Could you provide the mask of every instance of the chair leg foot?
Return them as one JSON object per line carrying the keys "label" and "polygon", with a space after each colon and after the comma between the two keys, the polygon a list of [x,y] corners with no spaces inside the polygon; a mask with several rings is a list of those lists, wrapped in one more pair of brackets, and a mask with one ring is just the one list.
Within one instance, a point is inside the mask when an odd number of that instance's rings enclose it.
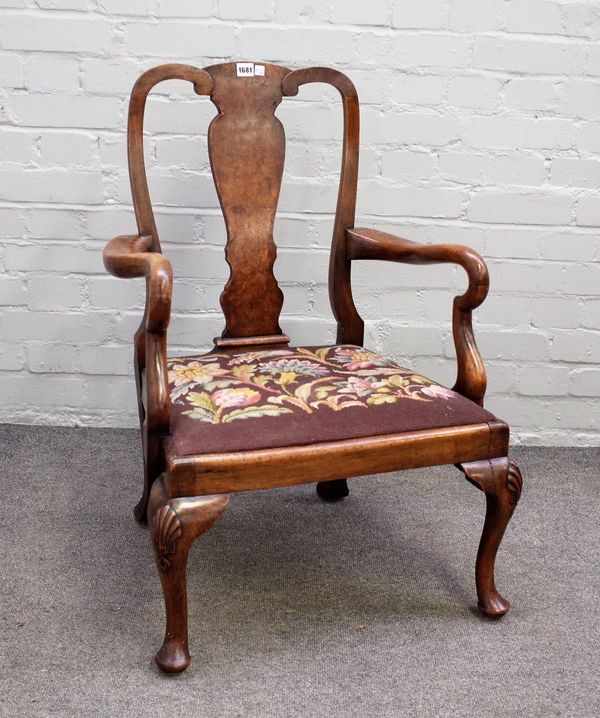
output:
{"label": "chair leg foot", "polygon": [[166,626],[163,644],[154,659],[164,673],[180,673],[188,667],[191,660],[188,647],[188,623],[186,570],[189,551],[195,539],[210,528],[228,506],[230,497],[223,495],[168,499],[163,480],[158,478],[151,488],[148,510],[148,515],[157,567],[162,587],[166,612]]}
{"label": "chair leg foot", "polygon": [[496,555],[508,524],[521,495],[522,485],[522,477],[519,468],[515,462],[506,457],[482,461],[464,463],[459,466],[469,481],[486,494],[486,515],[476,561],[476,582],[479,611],[487,617],[498,618],[507,613],[511,605],[496,589],[494,575]]}
{"label": "chair leg foot", "polygon": [[336,479],[338,480],[325,481],[317,483],[316,490],[319,497],[323,500],[329,502],[333,502],[341,500],[349,495],[349,491],[346,479]]}

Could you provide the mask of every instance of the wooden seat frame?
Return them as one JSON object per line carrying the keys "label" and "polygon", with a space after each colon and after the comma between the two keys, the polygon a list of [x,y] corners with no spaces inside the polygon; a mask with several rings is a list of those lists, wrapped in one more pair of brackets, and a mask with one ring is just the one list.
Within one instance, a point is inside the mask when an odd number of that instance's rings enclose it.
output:
{"label": "wooden seat frame", "polygon": [[229,505],[229,493],[315,482],[320,496],[329,501],[348,495],[346,477],[443,464],[455,464],[475,486],[486,494],[487,508],[475,569],[479,610],[488,617],[500,617],[511,607],[494,586],[495,556],[521,492],[522,478],[516,463],[508,458],[509,426],[500,421],[279,448],[178,456],[170,432],[171,412],[167,366],[167,337],[172,295],[172,268],[161,250],[148,189],[143,152],[143,118],[148,93],[160,81],[174,79],[191,81],[197,95],[208,95],[220,111],[209,127],[208,142],[212,170],[227,229],[226,258],[232,272],[220,300],[226,323],[222,336],[215,339],[215,351],[224,352],[286,347],[289,341],[278,326],[283,297],[272,270],[276,255],[272,232],[283,169],[285,148],[284,130],[274,113],[283,97],[296,95],[301,84],[326,82],[339,90],[343,107],[343,147],[339,190],[331,248],[329,278],[330,301],[337,324],[337,343],[363,345],[363,322],[356,309],[351,292],[351,262],[381,260],[414,264],[453,263],[462,266],[468,275],[468,290],[454,299],[452,321],[458,368],[454,390],[482,406],[486,387],[486,372],[472,332],[472,313],[488,293],[488,273],[483,259],[473,250],[459,245],[421,245],[377,230],[354,228],[359,148],[359,108],[356,90],[350,79],[339,71],[320,67],[294,70],[264,63],[265,74],[238,78],[235,62],[200,69],[182,64],[161,65],[144,73],[134,85],[129,106],[128,137],[129,173],[138,228],[137,235],[119,236],[108,243],[103,254],[106,270],[119,277],[146,277],[147,297],[144,318],[134,337],[136,385],[143,444],[145,478],[143,495],[135,510],[136,519],[150,523],[157,566],[166,604],[166,630],[163,644],[155,659],[163,672],[180,672],[189,665],[186,574],[187,556],[193,541],[210,527]]}

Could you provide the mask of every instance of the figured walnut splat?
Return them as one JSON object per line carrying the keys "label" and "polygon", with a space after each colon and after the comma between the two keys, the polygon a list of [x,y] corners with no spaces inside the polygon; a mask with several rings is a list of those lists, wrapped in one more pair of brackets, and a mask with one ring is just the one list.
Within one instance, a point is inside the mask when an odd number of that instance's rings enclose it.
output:
{"label": "figured walnut splat", "polygon": [[273,274],[276,251],[273,235],[274,219],[282,180],[285,152],[285,136],[282,124],[273,114],[282,97],[281,82],[288,69],[266,63],[264,76],[237,77],[236,62],[206,68],[213,79],[211,98],[220,113],[209,126],[208,143],[212,170],[227,229],[226,259],[230,267],[230,278],[221,296],[221,304],[226,320],[226,326],[221,339],[215,339],[217,345],[239,344],[235,339],[247,337],[262,337],[265,342],[280,343],[290,341],[281,333],[279,317],[283,303],[283,295]]}

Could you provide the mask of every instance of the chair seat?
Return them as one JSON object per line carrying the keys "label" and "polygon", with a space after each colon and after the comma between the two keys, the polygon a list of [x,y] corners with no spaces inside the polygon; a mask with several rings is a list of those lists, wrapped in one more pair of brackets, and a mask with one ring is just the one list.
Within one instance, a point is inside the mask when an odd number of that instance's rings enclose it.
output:
{"label": "chair seat", "polygon": [[339,345],[322,347],[304,347],[233,353],[212,353],[196,356],[170,358],[168,362],[172,413],[171,431],[175,453],[180,456],[294,446],[386,434],[483,423],[496,419],[491,413],[461,395],[399,365],[389,358],[357,346]]}

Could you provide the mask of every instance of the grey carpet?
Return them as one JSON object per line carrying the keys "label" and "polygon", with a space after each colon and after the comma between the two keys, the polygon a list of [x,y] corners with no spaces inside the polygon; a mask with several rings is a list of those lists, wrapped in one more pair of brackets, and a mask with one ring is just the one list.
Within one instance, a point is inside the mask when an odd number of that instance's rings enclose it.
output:
{"label": "grey carpet", "polygon": [[484,497],[451,466],[352,480],[350,498],[333,506],[318,501],[313,486],[235,496],[223,519],[196,543],[189,565],[191,668],[179,677],[163,677],[151,662],[163,631],[163,606],[146,529],[135,524],[131,511],[140,487],[140,452],[135,431],[1,426],[0,431],[2,494],[0,531],[0,713],[3,717],[56,716],[257,716],[261,718],[303,716],[540,716],[599,717],[599,486],[600,449],[516,449],[525,477],[525,491],[498,558],[498,584],[514,607],[500,623],[483,620],[474,611],[473,563],[484,509]]}

